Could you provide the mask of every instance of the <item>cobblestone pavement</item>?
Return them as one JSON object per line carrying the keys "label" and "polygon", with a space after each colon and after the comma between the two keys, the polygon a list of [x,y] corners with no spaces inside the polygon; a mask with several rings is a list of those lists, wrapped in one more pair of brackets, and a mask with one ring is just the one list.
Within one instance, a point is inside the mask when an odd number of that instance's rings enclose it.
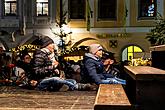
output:
{"label": "cobblestone pavement", "polygon": [[0,110],[93,110],[93,106],[97,92],[95,91],[76,91],[58,92],[47,92],[32,90],[28,90],[17,87],[5,86],[1,86],[0,89]]}

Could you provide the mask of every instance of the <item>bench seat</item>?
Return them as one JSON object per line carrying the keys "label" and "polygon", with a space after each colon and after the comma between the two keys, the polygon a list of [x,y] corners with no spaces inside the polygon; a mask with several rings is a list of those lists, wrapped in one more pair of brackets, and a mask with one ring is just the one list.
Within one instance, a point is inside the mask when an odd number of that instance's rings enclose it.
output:
{"label": "bench seat", "polygon": [[95,98],[94,110],[129,110],[131,109],[131,105],[129,100],[128,99],[126,94],[121,84],[100,84],[99,89],[97,93],[96,100]]}

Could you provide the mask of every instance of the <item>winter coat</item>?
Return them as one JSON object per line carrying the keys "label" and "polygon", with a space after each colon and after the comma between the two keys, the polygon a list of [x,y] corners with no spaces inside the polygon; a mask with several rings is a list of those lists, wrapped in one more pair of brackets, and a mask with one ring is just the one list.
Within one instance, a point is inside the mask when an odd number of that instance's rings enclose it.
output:
{"label": "winter coat", "polygon": [[50,53],[49,52],[45,52],[40,49],[38,51],[37,49],[33,56],[33,62],[32,60],[33,64],[33,72],[30,77],[30,79],[39,80],[44,79],[46,77],[50,77],[54,71],[55,68],[52,66],[52,63],[49,57],[48,57]]}
{"label": "winter coat", "polygon": [[105,74],[104,67],[102,62],[101,59],[97,58],[97,57],[90,53],[86,53],[83,60],[83,64],[81,74],[82,82],[87,83],[93,83],[100,84],[102,79],[106,79],[105,78],[103,74]]}
{"label": "winter coat", "polygon": [[21,60],[17,62],[16,65],[18,67],[22,68],[25,72],[26,76],[30,75],[32,72],[32,68],[33,68],[31,63],[26,63]]}

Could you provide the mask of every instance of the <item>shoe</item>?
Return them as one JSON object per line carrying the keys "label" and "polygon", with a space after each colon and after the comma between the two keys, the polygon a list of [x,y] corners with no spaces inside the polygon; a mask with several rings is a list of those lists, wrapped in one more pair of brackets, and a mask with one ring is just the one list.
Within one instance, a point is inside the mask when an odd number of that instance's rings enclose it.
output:
{"label": "shoe", "polygon": [[91,84],[90,89],[92,91],[97,91],[99,87],[99,86],[95,84]]}
{"label": "shoe", "polygon": [[69,86],[64,84],[63,84],[61,88],[59,90],[60,92],[64,92],[69,90]]}
{"label": "shoe", "polygon": [[78,90],[82,91],[85,90],[90,90],[91,89],[91,85],[89,84],[76,83],[78,84]]}

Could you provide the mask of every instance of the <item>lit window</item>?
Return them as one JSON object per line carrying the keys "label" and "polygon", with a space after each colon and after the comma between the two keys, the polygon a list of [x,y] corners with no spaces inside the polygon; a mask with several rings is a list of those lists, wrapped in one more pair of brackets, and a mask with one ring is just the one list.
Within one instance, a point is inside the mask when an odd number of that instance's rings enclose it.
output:
{"label": "lit window", "polygon": [[5,16],[16,16],[17,12],[17,1],[15,0],[5,0]]}
{"label": "lit window", "polygon": [[134,59],[135,55],[134,57],[135,53],[142,53],[143,52],[141,48],[137,46],[130,46],[126,48],[125,48],[122,53],[122,61],[129,60],[127,61],[132,61],[130,60]]}
{"label": "lit window", "polygon": [[48,0],[37,0],[37,16],[48,16]]}
{"label": "lit window", "polygon": [[104,20],[108,19],[109,20],[110,19],[115,20],[116,18],[116,14],[117,4],[117,0],[98,0],[98,20],[100,20],[100,19]]}
{"label": "lit window", "polygon": [[85,19],[85,2],[86,4],[85,0],[69,0],[69,9],[70,19]]}
{"label": "lit window", "polygon": [[156,0],[139,0],[139,18],[144,17],[155,17],[156,15],[156,8],[157,4]]}

